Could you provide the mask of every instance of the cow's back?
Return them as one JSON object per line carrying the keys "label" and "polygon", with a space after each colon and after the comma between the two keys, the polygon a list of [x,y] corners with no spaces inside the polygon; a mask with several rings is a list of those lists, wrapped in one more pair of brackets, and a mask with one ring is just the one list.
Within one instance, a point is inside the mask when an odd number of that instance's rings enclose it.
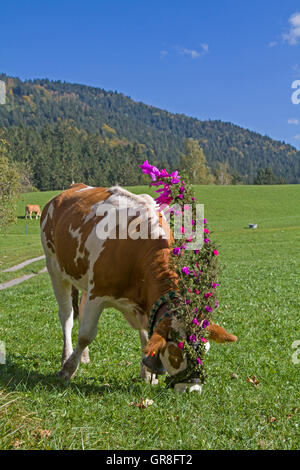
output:
{"label": "cow's back", "polygon": [[91,188],[83,184],[77,184],[62,193],[50,201],[43,210],[41,221],[43,243],[46,255],[54,257],[62,273],[75,285],[85,291],[90,291],[91,297],[106,296],[119,298],[123,296],[129,298],[143,293],[135,287],[141,283],[152,262],[156,262],[156,266],[168,266],[169,241],[161,237],[154,240],[132,239],[128,237],[124,239],[113,239],[100,236],[98,230],[104,214],[98,215],[97,209],[104,203],[113,209],[118,208],[124,201],[134,205],[142,204],[155,214],[160,226],[166,223],[157,214],[154,201],[150,196],[144,195],[136,196],[119,187],[109,188]]}

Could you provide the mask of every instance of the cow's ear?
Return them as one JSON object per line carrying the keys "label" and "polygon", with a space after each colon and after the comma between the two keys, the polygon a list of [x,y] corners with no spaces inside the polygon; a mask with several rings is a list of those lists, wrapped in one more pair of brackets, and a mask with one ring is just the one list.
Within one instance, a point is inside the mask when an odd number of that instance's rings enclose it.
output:
{"label": "cow's ear", "polygon": [[171,320],[170,318],[166,318],[161,321],[148,342],[145,348],[144,347],[144,352],[147,356],[148,355],[152,352],[152,353],[156,353],[161,350],[165,348],[169,332],[171,328]]}
{"label": "cow's ear", "polygon": [[213,340],[218,343],[235,342],[238,340],[237,336],[233,335],[229,333],[222,327],[214,323],[211,323],[207,328],[210,334],[209,339]]}
{"label": "cow's ear", "polygon": [[152,353],[152,354],[156,354],[157,353],[161,350],[165,348],[166,344],[166,339],[157,333],[154,333],[151,337],[143,351],[146,356],[147,356]]}

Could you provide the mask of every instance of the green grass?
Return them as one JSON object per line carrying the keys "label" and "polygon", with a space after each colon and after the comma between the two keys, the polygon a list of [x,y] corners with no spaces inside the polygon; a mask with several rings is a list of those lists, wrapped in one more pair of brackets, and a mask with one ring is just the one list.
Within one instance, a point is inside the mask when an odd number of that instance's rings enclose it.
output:
{"label": "green grass", "polygon": [[[300,186],[250,187],[200,187],[196,189],[199,202],[205,203],[205,214],[220,248],[220,261],[223,266],[219,295],[220,307],[214,319],[239,337],[238,343],[226,346],[213,344],[206,360],[209,377],[201,395],[177,395],[171,390],[166,389],[162,377],[156,388],[139,381],[140,346],[137,333],[128,326],[121,314],[111,309],[105,311],[100,319],[98,336],[91,346],[92,365],[81,365],[74,379],[66,386],[54,376],[60,366],[62,339],[56,304],[47,274],[41,274],[15,287],[1,292],[0,309],[0,340],[6,342],[7,364],[0,366],[0,448],[47,449],[183,449],[297,449],[300,445],[300,366],[292,363],[292,343],[300,338],[299,316],[300,302],[299,260],[300,222],[299,214]],[[27,220],[28,232],[25,236],[25,219],[18,219],[18,224],[9,229],[7,236],[0,239],[1,259],[4,268],[42,253],[39,238],[39,222]],[[20,217],[26,202],[44,203],[55,193],[33,193],[25,196],[20,208]],[[143,410],[129,404],[137,403],[141,397],[154,400],[154,404]],[[253,375],[258,379],[257,388],[246,380]],[[258,231],[248,229],[248,223],[259,223]],[[148,188],[134,188],[134,192],[146,192]],[[76,342],[77,324],[73,330]]]}

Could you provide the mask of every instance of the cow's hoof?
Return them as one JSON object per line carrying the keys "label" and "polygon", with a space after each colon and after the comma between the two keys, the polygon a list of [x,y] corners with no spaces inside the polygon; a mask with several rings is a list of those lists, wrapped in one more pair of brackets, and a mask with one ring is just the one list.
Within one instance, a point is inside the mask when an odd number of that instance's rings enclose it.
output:
{"label": "cow's hoof", "polygon": [[150,371],[146,369],[146,367],[141,364],[141,368],[140,373],[141,379],[145,381],[146,383],[150,383],[152,385],[157,385],[158,383],[158,379],[157,379],[155,374],[151,373]]}
{"label": "cow's hoof", "polygon": [[56,376],[59,377],[62,381],[66,382],[70,380],[70,376],[67,371],[62,368],[59,372],[57,372]]}

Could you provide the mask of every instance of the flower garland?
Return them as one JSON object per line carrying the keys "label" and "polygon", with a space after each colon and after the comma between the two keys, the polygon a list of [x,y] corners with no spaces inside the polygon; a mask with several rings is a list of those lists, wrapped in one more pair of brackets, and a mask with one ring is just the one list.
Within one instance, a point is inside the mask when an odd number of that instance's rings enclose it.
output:
{"label": "flower garland", "polygon": [[[192,209],[192,225],[201,224],[204,232],[204,245],[198,249],[192,250],[187,250],[187,244],[192,242],[194,236],[185,237],[185,227],[181,227],[181,238],[176,240],[171,249],[171,264],[178,277],[175,288],[178,295],[176,306],[172,305],[173,321],[178,324],[177,331],[171,329],[171,339],[183,353],[187,360],[187,368],[179,373],[166,379],[168,385],[173,385],[180,382],[197,380],[204,384],[206,376],[203,360],[205,354],[208,335],[207,329],[213,312],[218,306],[216,295],[216,290],[219,285],[217,281],[217,258],[219,254],[216,246],[210,239],[211,233],[207,225],[207,219],[196,221],[196,199],[191,185],[187,183],[187,177],[179,176],[177,171],[170,174],[164,169],[160,170],[149,164],[147,160],[140,166],[144,174],[150,175],[152,179],[150,186],[163,186],[155,191],[160,195],[155,200],[161,208],[165,205],[176,204],[180,206],[182,215],[187,208]],[[171,229],[174,229],[174,210],[169,207]],[[180,334],[180,330],[186,333]]]}

